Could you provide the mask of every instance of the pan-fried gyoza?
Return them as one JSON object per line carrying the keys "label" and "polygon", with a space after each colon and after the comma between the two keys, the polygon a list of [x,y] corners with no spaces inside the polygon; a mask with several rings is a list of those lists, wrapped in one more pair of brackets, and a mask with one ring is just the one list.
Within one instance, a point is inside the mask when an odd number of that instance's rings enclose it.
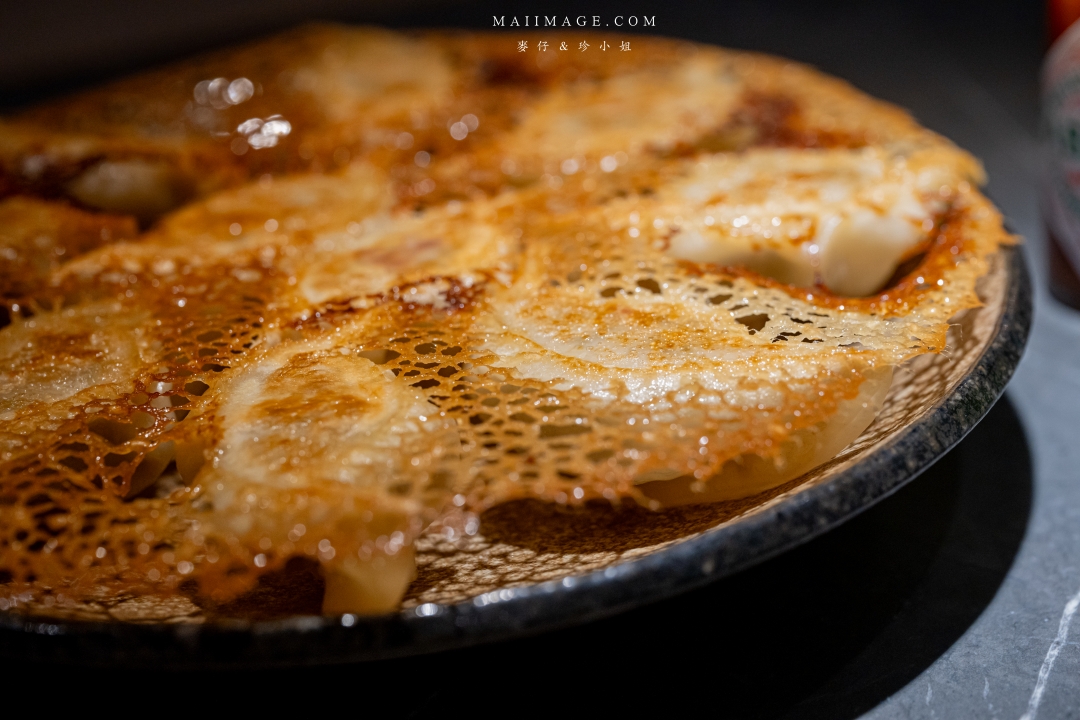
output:
{"label": "pan-fried gyoza", "polygon": [[191,60],[0,119],[0,509],[0,599],[5,607],[89,615],[133,598],[183,598],[204,608],[223,607],[295,557],[318,562],[325,584],[323,612],[377,613],[395,609],[413,576],[413,541],[423,532],[474,533],[477,513],[510,499],[533,498],[559,503],[631,499],[651,508],[747,497],[789,481],[834,456],[870,424],[890,387],[893,368],[916,355],[943,351],[950,316],[978,304],[974,284],[1006,236],[998,212],[977,190],[984,177],[977,161],[900,112],[810,69],[773,58],[669,40],[633,38],[633,51],[586,52],[519,51],[507,36],[317,26]]}

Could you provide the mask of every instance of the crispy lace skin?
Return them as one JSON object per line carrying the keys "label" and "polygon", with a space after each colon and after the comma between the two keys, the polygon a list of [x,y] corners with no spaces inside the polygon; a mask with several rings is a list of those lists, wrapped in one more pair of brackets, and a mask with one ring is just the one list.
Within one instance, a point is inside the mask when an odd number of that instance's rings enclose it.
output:
{"label": "crispy lace skin", "polygon": [[[641,480],[691,476],[704,480],[741,455],[775,456],[793,434],[825,423],[873,371],[943,347],[950,316],[979,303],[973,289],[991,253],[1008,241],[997,212],[976,189],[982,178],[977,162],[903,114],[815,71],[776,59],[667,40],[632,38],[633,52],[538,53],[534,36],[525,54],[506,35],[411,34],[320,25],[158,70],[0,120],[0,294],[7,314],[0,338],[0,591],[6,605],[73,611],[142,596],[189,597],[205,607],[229,602],[297,555],[353,577],[407,554],[415,537],[434,526],[450,536],[475,529],[475,513],[512,498],[537,498],[564,503],[635,497]],[[706,165],[722,175],[773,162],[776,153],[816,153],[826,164],[873,156],[888,177],[929,168],[944,178],[920,189],[931,212],[918,251],[883,291],[864,298],[840,298],[821,286],[795,287],[745,269],[680,260],[668,250],[679,231],[710,225],[746,199],[680,193]],[[166,189],[157,210],[127,213],[93,207],[79,177],[104,163],[136,163]],[[288,121],[289,131],[275,135],[239,129],[250,119]],[[251,96],[232,103],[223,87],[215,78],[251,80]],[[785,214],[782,228],[812,228],[813,219]],[[394,597],[373,600],[371,608],[393,607]],[[570,37],[598,46],[603,36]]]}

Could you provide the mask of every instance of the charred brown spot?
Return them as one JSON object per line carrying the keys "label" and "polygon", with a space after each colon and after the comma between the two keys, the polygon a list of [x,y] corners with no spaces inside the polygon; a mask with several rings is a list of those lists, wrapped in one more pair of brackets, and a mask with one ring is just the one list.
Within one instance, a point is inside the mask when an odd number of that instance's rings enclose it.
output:
{"label": "charred brown spot", "polygon": [[701,138],[689,152],[727,152],[743,150],[752,147],[792,147],[796,148],[831,147],[851,148],[865,146],[866,138],[841,131],[813,127],[805,119],[798,101],[791,97],[781,94],[750,91],[744,94],[738,107],[724,125]]}

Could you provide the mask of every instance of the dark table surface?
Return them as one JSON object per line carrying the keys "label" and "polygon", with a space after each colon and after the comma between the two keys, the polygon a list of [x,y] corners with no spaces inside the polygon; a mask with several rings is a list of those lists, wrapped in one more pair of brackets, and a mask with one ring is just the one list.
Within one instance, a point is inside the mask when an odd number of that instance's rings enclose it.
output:
{"label": "dark table surface", "polygon": [[[162,3],[158,17],[127,13],[135,4],[113,1],[96,5],[97,37],[78,33],[81,3],[47,2],[9,13],[0,25],[0,66],[7,105],[206,45],[248,35],[314,16],[409,24],[487,28],[491,14],[655,14],[659,33],[780,54],[815,65],[910,110],[923,122],[983,158],[990,176],[989,191],[1027,242],[1025,250],[1038,287],[1035,325],[1025,357],[1005,397],[967,439],[909,486],[838,529],[767,563],[685,595],[607,619],[530,638],[428,656],[363,665],[230,673],[228,677],[137,671],[0,667],[4,684],[77,676],[86,681],[155,689],[209,687],[245,688],[248,702],[310,692],[364,712],[385,708],[402,717],[500,713],[637,715],[658,707],[668,716],[872,718],[1080,718],[1080,621],[1069,628],[1080,594],[1080,316],[1058,305],[1045,293],[1046,254],[1037,205],[1037,72],[1045,46],[1041,2],[986,3],[726,2],[687,4],[548,3],[542,8],[482,2],[313,3],[304,10],[282,2],[190,3]],[[105,52],[79,70],[63,64],[28,67],[52,25],[53,40],[70,36],[68,55],[108,46],[141,29],[127,53]]]}

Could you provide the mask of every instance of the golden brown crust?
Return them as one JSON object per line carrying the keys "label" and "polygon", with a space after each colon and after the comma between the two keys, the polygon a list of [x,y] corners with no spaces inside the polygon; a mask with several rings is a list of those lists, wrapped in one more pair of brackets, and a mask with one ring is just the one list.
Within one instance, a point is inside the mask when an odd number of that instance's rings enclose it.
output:
{"label": "golden brown crust", "polygon": [[[0,120],[0,213],[21,230],[0,263],[11,324],[0,332],[7,391],[0,415],[0,598],[61,607],[157,595],[221,608],[296,557],[319,560],[333,593],[355,594],[366,612],[392,607],[407,584],[412,541],[426,528],[453,536],[475,530],[473,513],[511,499],[650,501],[639,485],[681,476],[705,483],[731,461],[751,455],[783,463],[785,443],[812,436],[866,390],[865,380],[920,353],[942,351],[950,316],[978,304],[975,283],[1006,236],[998,213],[974,187],[983,180],[978,162],[897,110],[807,68],[777,59],[669,40],[634,38],[631,53],[518,53],[505,36],[387,31],[318,26],[156,71]],[[864,228],[894,243],[901,265],[887,286],[862,298],[830,291],[826,251]],[[28,248],[45,222],[67,263]],[[810,279],[803,283],[773,270],[782,261]],[[700,258],[741,258],[737,251],[774,264]],[[592,45],[618,38],[582,35]]]}

